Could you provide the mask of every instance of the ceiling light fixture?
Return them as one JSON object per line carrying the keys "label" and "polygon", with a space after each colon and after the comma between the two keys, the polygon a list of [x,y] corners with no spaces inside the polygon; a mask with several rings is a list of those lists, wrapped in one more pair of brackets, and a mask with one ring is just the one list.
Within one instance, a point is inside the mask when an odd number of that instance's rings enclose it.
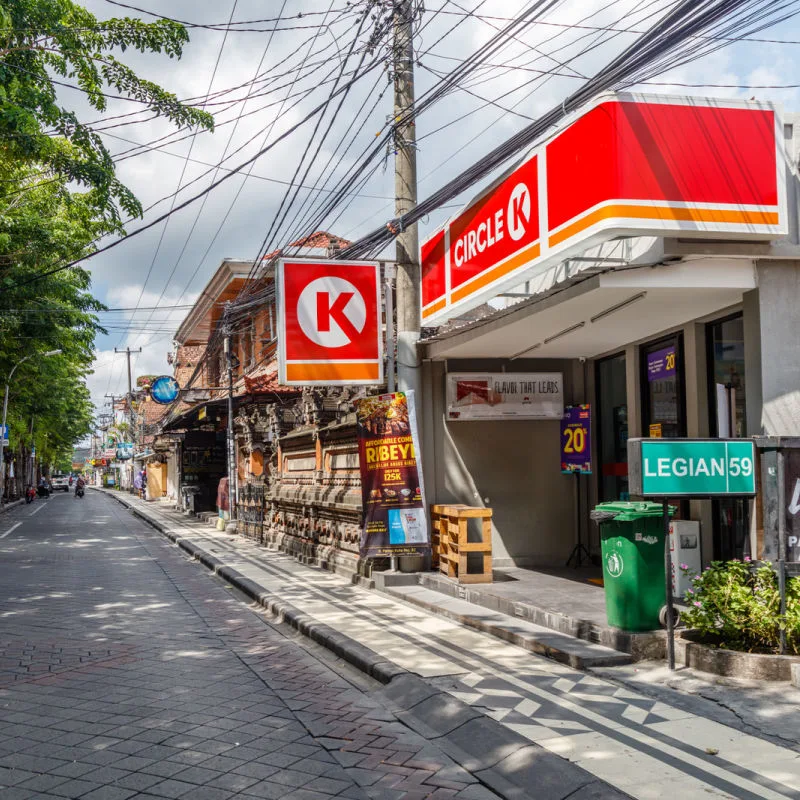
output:
{"label": "ceiling light fixture", "polygon": [[593,323],[610,315],[646,297],[647,293],[645,290],[617,304],[610,307],[590,318],[590,321]]}
{"label": "ceiling light fixture", "polygon": [[540,342],[517,353],[509,357],[509,360],[514,360],[520,357],[537,349],[542,346],[542,343]]}
{"label": "ceiling light fixture", "polygon": [[585,326],[585,321],[581,321],[557,333],[550,337],[544,339],[544,344],[547,344]]}

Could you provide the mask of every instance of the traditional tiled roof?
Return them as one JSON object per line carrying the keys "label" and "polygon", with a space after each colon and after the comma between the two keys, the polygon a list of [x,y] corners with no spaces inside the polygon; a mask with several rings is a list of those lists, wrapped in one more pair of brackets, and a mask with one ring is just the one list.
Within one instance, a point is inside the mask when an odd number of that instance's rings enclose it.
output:
{"label": "traditional tiled roof", "polygon": [[264,261],[268,261],[282,253],[282,249],[294,248],[311,249],[322,249],[326,250],[333,249],[343,249],[353,243],[352,242],[325,231],[318,231],[307,236],[290,243],[283,248],[275,250],[267,254],[263,258]]}
{"label": "traditional tiled roof", "polygon": [[265,394],[269,393],[283,395],[295,395],[299,394],[298,388],[282,386],[278,383],[277,366],[274,361],[270,363],[259,367],[249,374],[244,376],[244,386],[247,394]]}

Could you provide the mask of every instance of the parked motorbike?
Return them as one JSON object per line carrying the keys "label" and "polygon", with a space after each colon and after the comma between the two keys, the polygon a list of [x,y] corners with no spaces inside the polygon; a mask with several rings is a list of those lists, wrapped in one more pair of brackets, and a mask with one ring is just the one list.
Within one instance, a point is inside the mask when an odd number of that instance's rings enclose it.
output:
{"label": "parked motorbike", "polygon": [[36,491],[33,486],[29,486],[26,491],[25,500],[26,498],[26,504],[30,504],[34,500],[36,496]]}

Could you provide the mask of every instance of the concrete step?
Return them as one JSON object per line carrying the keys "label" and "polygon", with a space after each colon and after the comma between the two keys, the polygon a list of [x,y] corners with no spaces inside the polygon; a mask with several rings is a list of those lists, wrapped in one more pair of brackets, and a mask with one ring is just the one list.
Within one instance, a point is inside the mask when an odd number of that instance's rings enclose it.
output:
{"label": "concrete step", "polygon": [[565,602],[551,598],[550,608],[532,602],[502,596],[491,591],[491,585],[481,584],[460,585],[455,581],[433,572],[417,573],[417,584],[438,594],[467,601],[471,604],[560,633],[569,637],[581,639],[593,644],[599,644],[616,651],[632,654],[634,661],[666,658],[666,639],[664,631],[631,632],[620,630],[590,619],[564,597]]}
{"label": "concrete step", "polygon": [[522,647],[527,650],[579,669],[630,664],[633,660],[632,655],[598,644],[594,644],[524,620],[520,620],[460,599],[447,597],[438,592],[416,585],[387,585],[381,590],[392,596],[404,600],[433,613],[443,616]]}

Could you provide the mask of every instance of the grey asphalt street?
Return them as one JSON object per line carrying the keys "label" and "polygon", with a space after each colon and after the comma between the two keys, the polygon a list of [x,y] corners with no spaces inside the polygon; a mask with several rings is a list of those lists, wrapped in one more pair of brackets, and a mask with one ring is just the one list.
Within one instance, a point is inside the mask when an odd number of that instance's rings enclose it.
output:
{"label": "grey asphalt street", "polygon": [[64,494],[14,509],[0,517],[0,796],[5,800],[36,798],[84,798],[88,800],[128,800],[132,798],[181,798],[220,800],[233,797],[308,800],[319,798],[456,798],[480,800],[495,796],[424,738],[402,726],[370,693],[370,687],[349,681],[347,674],[314,650],[303,647],[243,603],[146,524],[100,493],[90,491],[82,501]]}

